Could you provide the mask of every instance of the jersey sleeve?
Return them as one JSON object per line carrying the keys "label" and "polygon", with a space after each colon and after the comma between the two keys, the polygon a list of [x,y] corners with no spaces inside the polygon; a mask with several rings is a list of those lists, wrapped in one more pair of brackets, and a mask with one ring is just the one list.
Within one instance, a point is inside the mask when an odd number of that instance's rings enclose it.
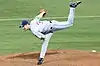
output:
{"label": "jersey sleeve", "polygon": [[40,38],[45,38],[45,35],[40,32],[36,30],[32,30],[32,32],[37,38],[42,39]]}
{"label": "jersey sleeve", "polygon": [[39,22],[40,20],[43,16],[44,12],[41,13],[35,17],[32,21],[33,22]]}

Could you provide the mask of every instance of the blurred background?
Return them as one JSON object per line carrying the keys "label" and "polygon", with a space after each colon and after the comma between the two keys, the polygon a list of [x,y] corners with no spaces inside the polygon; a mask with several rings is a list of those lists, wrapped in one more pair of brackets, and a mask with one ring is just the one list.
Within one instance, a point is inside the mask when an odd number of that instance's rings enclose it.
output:
{"label": "blurred background", "polygon": [[[0,0],[0,55],[5,55],[9,54],[25,52],[40,51],[41,47],[41,43],[40,40],[35,37],[30,31],[26,31],[26,32],[18,28],[22,20],[27,19],[25,20],[31,21],[31,19],[35,17],[38,13],[41,8],[44,8],[48,10],[48,12],[45,18],[41,19],[44,20],[44,19],[49,20],[56,20],[63,21],[67,20],[67,18],[69,10],[69,4],[70,0]],[[48,48],[48,50],[60,49],[71,50],[69,49],[78,50],[83,50],[90,51],[93,49],[100,51],[100,15],[100,0],[81,0],[82,2],[82,4],[77,7],[76,10],[75,15],[75,19],[74,26],[73,26],[68,29],[63,30],[56,32],[55,32],[50,41]],[[77,0],[72,0],[75,1]]]}

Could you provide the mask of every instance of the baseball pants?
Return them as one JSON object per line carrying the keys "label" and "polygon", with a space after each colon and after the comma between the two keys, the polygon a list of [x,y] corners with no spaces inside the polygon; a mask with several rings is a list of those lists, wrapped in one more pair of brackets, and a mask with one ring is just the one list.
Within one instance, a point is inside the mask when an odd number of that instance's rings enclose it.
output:
{"label": "baseball pants", "polygon": [[[52,27],[53,29],[51,30],[56,31],[61,30],[72,26],[74,21],[74,18],[75,8],[70,8],[70,9],[67,21],[65,21],[59,22],[54,20],[53,22],[52,20],[53,26]],[[53,34],[54,33],[49,33],[44,36],[46,36],[44,41],[43,41],[40,55],[40,58],[44,58],[45,55],[47,50],[48,44],[50,39]]]}

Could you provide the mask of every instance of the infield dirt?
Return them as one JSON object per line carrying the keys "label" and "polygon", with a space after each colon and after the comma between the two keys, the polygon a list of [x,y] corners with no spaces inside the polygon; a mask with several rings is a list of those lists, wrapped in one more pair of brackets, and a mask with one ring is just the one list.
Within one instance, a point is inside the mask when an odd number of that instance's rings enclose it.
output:
{"label": "infield dirt", "polygon": [[[87,51],[73,50],[51,50],[49,51],[48,51],[45,57],[44,62],[42,65],[38,65],[41,66],[100,66],[100,53],[98,52],[93,52],[95,53]],[[37,61],[39,54],[39,52],[31,52],[27,53],[21,53],[15,54],[4,56],[0,56],[0,66],[38,66],[37,63],[38,59]]]}

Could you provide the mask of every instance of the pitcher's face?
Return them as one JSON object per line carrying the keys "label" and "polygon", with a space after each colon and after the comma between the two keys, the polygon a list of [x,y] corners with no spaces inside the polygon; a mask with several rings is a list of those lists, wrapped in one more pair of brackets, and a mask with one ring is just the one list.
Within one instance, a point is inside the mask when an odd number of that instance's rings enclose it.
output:
{"label": "pitcher's face", "polygon": [[29,25],[27,23],[25,26],[24,24],[23,30],[26,30],[24,31],[29,30]]}

